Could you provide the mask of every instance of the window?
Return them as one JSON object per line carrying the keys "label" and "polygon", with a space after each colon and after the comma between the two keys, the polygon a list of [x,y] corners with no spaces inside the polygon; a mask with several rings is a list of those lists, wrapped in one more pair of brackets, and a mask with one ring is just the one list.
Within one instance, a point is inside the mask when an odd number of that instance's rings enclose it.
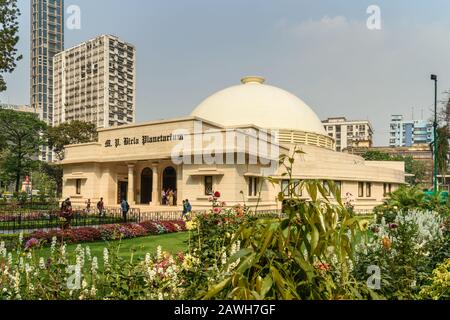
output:
{"label": "window", "polygon": [[387,197],[392,191],[392,185],[387,183],[384,183],[383,187],[383,191],[384,197]]}
{"label": "window", "polygon": [[363,198],[364,196],[364,184],[363,182],[359,182],[358,185],[358,196],[359,198]]}
{"label": "window", "polygon": [[371,183],[367,183],[366,186],[366,197],[370,198],[372,195],[372,185]]}
{"label": "window", "polygon": [[251,197],[255,197],[258,195],[258,191],[259,179],[256,177],[251,177],[249,178],[248,191],[248,195]]}
{"label": "window", "polygon": [[205,176],[204,187],[205,185],[205,195],[209,196],[213,194],[213,177],[211,176]]}
{"label": "window", "polygon": [[76,193],[77,195],[81,195],[81,179],[77,179],[76,182]]}
{"label": "window", "polygon": [[290,183],[290,181],[288,180],[283,180],[281,183],[281,192],[283,192],[284,196],[287,197],[295,196],[302,197],[303,195],[303,190],[301,182],[301,180],[295,180]]}
{"label": "window", "polygon": [[283,180],[281,183],[281,192],[283,192],[284,196],[288,197],[290,196],[289,191],[289,180]]}

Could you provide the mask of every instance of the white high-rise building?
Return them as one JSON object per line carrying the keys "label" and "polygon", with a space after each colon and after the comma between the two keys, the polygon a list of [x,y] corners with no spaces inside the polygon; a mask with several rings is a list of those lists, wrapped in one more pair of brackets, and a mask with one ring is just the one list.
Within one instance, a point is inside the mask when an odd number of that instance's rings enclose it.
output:
{"label": "white high-rise building", "polygon": [[93,123],[99,128],[123,125],[135,122],[136,60],[136,50],[134,46],[110,35],[103,35],[64,51],[55,56],[54,61],[54,116],[53,125],[58,125],[62,123],[77,120]]}
{"label": "white high-rise building", "polygon": [[344,117],[339,117],[337,118],[329,118],[322,122],[328,135],[335,140],[336,150],[340,152],[347,148],[351,147],[355,147],[364,143],[364,145],[371,147],[373,143],[373,135],[374,131],[372,126],[370,122],[366,120],[356,121],[352,120],[348,120]]}

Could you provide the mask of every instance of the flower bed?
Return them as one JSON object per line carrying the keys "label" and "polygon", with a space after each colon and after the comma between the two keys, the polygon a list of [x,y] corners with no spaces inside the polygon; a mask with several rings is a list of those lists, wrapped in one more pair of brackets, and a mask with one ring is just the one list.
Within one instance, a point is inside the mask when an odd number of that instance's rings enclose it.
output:
{"label": "flower bed", "polygon": [[27,240],[37,240],[43,244],[50,244],[54,236],[55,237],[61,240],[63,239],[65,243],[77,243],[101,241],[108,241],[122,239],[129,239],[151,235],[157,235],[176,232],[187,231],[185,221],[147,221],[137,224],[133,223],[127,224],[121,224],[103,225],[96,228],[90,227],[76,228],[68,230],[37,231],[31,234],[27,238]]}

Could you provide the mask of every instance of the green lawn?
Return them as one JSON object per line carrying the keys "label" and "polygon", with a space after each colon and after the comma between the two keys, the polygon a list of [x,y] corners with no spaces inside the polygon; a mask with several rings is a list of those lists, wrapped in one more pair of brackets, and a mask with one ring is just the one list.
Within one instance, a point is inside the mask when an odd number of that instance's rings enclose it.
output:
{"label": "green lawn", "polygon": [[[161,246],[163,250],[175,254],[181,251],[184,251],[188,249],[188,245],[189,233],[185,232],[176,233],[131,239],[113,243],[104,242],[86,243],[81,245],[84,247],[89,246],[91,251],[92,256],[96,256],[100,259],[102,259],[104,247],[117,246],[119,252],[119,256],[125,259],[130,258],[134,249],[134,257],[139,258],[144,258],[146,253],[155,253],[158,246]],[[47,258],[50,254],[50,248],[45,248],[35,251],[37,255]],[[74,255],[74,251],[78,244],[67,246],[67,252],[72,258]]]}

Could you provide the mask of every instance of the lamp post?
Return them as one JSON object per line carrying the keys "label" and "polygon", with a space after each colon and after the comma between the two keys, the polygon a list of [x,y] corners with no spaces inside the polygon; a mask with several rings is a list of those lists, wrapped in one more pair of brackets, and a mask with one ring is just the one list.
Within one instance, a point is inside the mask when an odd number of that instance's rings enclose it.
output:
{"label": "lamp post", "polygon": [[437,108],[437,75],[432,74],[431,76],[431,80],[434,81],[435,87],[435,91],[434,112],[434,122],[433,126],[434,130],[434,193],[437,194],[438,192],[438,134],[437,129],[438,129]]}

